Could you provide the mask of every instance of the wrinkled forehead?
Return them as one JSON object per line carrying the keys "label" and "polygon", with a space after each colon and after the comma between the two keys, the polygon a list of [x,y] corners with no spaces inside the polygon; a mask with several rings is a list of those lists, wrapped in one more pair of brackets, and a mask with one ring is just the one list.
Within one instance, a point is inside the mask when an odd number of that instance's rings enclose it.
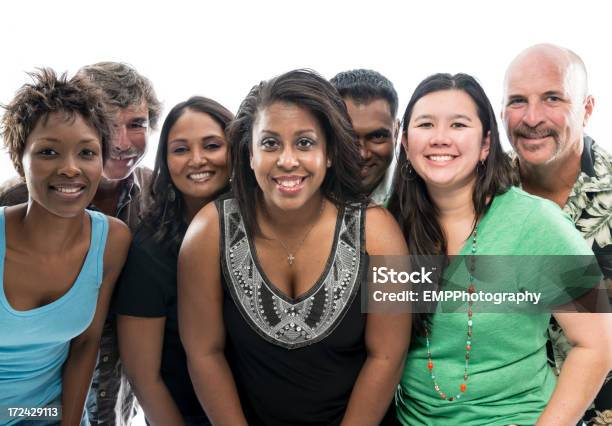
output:
{"label": "wrinkled forehead", "polygon": [[516,59],[509,67],[505,76],[504,92],[505,97],[539,95],[547,93],[559,93],[571,97],[584,98],[587,92],[586,83],[586,77],[582,68],[568,58],[541,54],[531,54]]}
{"label": "wrinkled forehead", "polygon": [[149,114],[148,107],[146,101],[141,102],[143,103],[130,105],[124,108],[117,108],[116,113],[116,118],[120,124],[124,124],[129,122],[135,119],[147,121],[148,122],[149,118]]}

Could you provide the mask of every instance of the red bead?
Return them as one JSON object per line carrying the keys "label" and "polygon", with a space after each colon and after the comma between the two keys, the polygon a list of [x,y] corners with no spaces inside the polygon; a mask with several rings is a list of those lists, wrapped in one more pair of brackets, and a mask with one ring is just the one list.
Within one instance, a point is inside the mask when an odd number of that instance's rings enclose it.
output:
{"label": "red bead", "polygon": [[466,384],[461,384],[460,387],[461,392],[465,392],[467,388]]}
{"label": "red bead", "polygon": [[475,287],[472,285],[470,285],[468,289],[469,294],[470,293],[474,293],[475,291]]}
{"label": "red bead", "polygon": [[471,346],[469,345],[467,345],[466,348],[467,351],[470,351],[471,350]]}
{"label": "red bead", "polygon": [[433,364],[430,360],[427,365],[427,368],[430,370],[434,369],[433,368]]}
{"label": "red bead", "polygon": [[441,394],[440,392],[440,395],[442,399],[446,399],[447,398],[446,394],[442,392]]}
{"label": "red bead", "polygon": [[468,316],[470,316],[470,318],[473,314],[472,310],[470,308],[468,311]]}

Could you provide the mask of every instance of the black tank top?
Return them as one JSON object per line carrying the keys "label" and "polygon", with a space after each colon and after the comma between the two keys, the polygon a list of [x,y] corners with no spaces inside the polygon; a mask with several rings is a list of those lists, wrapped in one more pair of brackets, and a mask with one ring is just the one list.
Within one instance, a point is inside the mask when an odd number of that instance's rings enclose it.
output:
{"label": "black tank top", "polygon": [[366,358],[366,351],[364,339],[366,317],[360,310],[360,289],[367,265],[364,242],[364,206],[339,208],[331,254],[321,277],[308,292],[296,299],[289,298],[270,283],[258,261],[251,236],[247,234],[235,199],[225,199],[217,202],[221,220],[221,259],[224,294],[224,318],[227,335],[226,355],[236,383],[244,412],[250,425],[336,425],[342,420],[353,386]]}

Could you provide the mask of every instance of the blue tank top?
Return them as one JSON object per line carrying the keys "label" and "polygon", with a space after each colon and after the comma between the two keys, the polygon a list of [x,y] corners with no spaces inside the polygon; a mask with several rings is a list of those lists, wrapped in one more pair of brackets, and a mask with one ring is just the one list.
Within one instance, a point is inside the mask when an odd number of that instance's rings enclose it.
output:
{"label": "blue tank top", "polygon": [[[103,259],[108,230],[108,220],[105,215],[97,212],[86,210],[91,219],[91,241],[84,263],[73,285],[63,296],[51,303],[37,308],[25,311],[18,311],[12,308],[7,299],[4,290],[4,267],[6,251],[5,208],[0,206],[0,407],[22,406],[33,407],[41,407],[50,403],[60,396],[62,391],[62,367],[68,356],[71,339],[81,334],[91,323],[95,313],[99,291],[103,277]],[[0,424],[5,424],[1,418]]]}

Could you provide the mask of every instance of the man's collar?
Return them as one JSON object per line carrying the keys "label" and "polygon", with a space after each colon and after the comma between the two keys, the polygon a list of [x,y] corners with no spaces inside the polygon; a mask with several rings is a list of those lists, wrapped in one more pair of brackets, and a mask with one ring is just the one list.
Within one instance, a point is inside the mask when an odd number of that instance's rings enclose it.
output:
{"label": "man's collar", "polygon": [[142,174],[144,169],[138,166],[129,176],[122,180],[121,185],[119,196],[118,205],[119,210],[127,204],[141,192],[142,186],[144,183],[144,177],[140,175]]}
{"label": "man's collar", "polygon": [[399,154],[398,148],[401,148],[401,144],[398,144],[394,150],[394,154],[390,163],[384,175],[379,183],[372,191],[369,196],[371,201],[376,204],[383,206],[387,203],[391,195],[393,189],[395,173],[397,166],[397,161]]}
{"label": "man's collar", "polygon": [[594,160],[592,151],[594,142],[592,138],[586,135],[585,135],[583,139],[583,149],[581,157],[581,171],[586,174],[590,177],[595,177],[596,175],[594,164]]}

